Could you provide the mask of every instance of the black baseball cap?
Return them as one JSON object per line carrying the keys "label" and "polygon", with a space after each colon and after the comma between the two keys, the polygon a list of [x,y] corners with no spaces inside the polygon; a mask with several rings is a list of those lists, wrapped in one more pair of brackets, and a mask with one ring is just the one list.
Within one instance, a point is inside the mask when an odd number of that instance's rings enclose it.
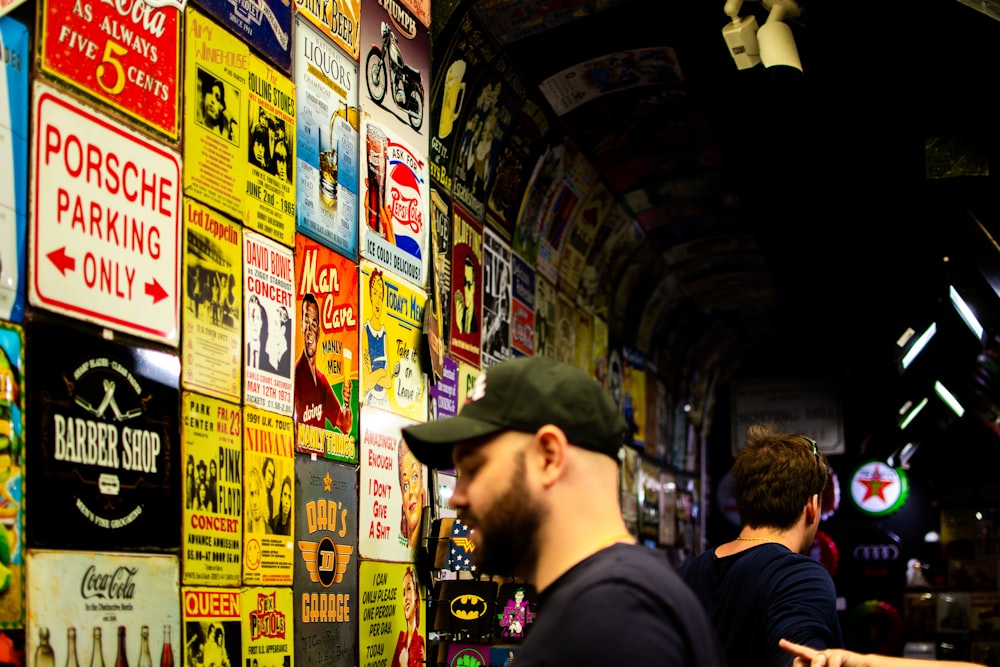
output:
{"label": "black baseball cap", "polygon": [[626,423],[611,395],[592,377],[580,368],[546,357],[520,357],[489,366],[477,378],[470,392],[468,401],[454,417],[436,420],[402,429],[403,438],[417,459],[432,468],[452,469],[452,445],[493,435],[510,430],[531,433],[548,424],[558,425],[572,445],[609,455],[616,460],[626,429]]}

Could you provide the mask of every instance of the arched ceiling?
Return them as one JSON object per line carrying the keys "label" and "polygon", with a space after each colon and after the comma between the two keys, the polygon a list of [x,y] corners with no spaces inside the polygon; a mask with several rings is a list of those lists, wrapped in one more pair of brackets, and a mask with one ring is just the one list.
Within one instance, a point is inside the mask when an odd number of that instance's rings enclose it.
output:
{"label": "arched ceiling", "polygon": [[[711,368],[724,378],[744,370],[760,374],[834,372],[860,383],[859,393],[885,402],[884,386],[896,377],[894,341],[918,311],[936,306],[957,263],[974,273],[977,265],[964,259],[971,246],[985,245],[996,207],[995,178],[984,175],[939,179],[949,168],[975,173],[996,149],[996,122],[993,104],[1000,23],[954,0],[917,0],[908,4],[799,1],[804,15],[791,22],[805,74],[780,80],[762,67],[738,71],[722,38],[724,0],[484,0],[438,1],[433,6],[433,90],[440,90],[455,52],[471,46],[495,59],[487,70],[514,72],[524,98],[545,111],[546,123],[510,121],[504,141],[527,144],[524,154],[539,159],[545,145],[560,142],[579,150],[596,171],[593,182],[607,188],[617,203],[591,239],[578,299],[603,302],[613,339],[639,348],[667,381],[680,387]],[[741,13],[766,19],[766,8],[756,0],[746,0]],[[467,79],[466,107],[486,77]],[[926,141],[936,141],[953,151],[928,152]],[[972,224],[964,208],[972,208],[985,228]],[[583,88],[600,91],[591,98],[572,96]],[[528,196],[520,191],[505,193],[511,203]],[[997,263],[1000,254],[986,251],[985,264]],[[946,267],[944,255],[963,258]]]}

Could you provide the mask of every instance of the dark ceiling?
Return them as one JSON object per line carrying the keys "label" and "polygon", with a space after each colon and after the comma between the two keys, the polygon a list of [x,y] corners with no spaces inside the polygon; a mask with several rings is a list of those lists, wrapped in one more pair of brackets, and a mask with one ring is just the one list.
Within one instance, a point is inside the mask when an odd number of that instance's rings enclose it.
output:
{"label": "dark ceiling", "polygon": [[[558,121],[598,168],[603,181],[644,228],[647,237],[620,276],[602,276],[614,296],[608,313],[612,335],[632,345],[658,286],[666,286],[667,297],[656,304],[658,320],[645,354],[669,382],[685,384],[695,366],[714,365],[723,376],[830,373],[851,387],[855,400],[875,406],[896,398],[889,386],[897,379],[895,339],[945,295],[946,277],[982,280],[974,259],[995,265],[1000,258],[986,236],[997,210],[995,176],[927,177],[925,140],[947,149],[931,167],[935,176],[957,166],[980,171],[996,147],[996,78],[1000,70],[1000,22],[954,0],[914,0],[907,3],[800,0],[803,16],[791,22],[805,73],[798,77],[780,77],[760,66],[740,71],[729,55],[721,31],[727,20],[723,0],[483,0],[471,3],[435,2],[435,59],[448,49],[449,27],[469,11],[480,17],[533,93],[542,81],[567,67],[618,51],[648,47],[672,47],[684,78],[679,81],[612,92],[562,115]],[[767,8],[755,0],[746,0],[741,12],[765,21]],[[958,343],[953,354],[970,354]]]}

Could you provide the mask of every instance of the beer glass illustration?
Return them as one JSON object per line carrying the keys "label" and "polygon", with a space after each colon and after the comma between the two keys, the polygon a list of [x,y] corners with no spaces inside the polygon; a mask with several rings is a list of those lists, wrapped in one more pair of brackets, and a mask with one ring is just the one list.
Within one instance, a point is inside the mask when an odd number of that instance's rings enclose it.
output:
{"label": "beer glass illustration", "polygon": [[439,130],[438,134],[440,138],[447,137],[453,129],[453,125],[461,110],[467,85],[462,81],[466,68],[466,62],[460,59],[453,62],[447,70],[442,103],[442,109],[439,121]]}

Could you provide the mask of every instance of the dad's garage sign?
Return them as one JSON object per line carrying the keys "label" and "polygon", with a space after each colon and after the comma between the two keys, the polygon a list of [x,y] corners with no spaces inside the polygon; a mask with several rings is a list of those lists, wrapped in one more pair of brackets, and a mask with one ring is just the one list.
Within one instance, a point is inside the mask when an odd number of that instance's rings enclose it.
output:
{"label": "dad's garage sign", "polygon": [[29,298],[33,305],[174,346],[178,343],[179,293],[179,230],[181,222],[181,157],[86,108],[48,86],[37,82],[35,86],[32,204]]}

